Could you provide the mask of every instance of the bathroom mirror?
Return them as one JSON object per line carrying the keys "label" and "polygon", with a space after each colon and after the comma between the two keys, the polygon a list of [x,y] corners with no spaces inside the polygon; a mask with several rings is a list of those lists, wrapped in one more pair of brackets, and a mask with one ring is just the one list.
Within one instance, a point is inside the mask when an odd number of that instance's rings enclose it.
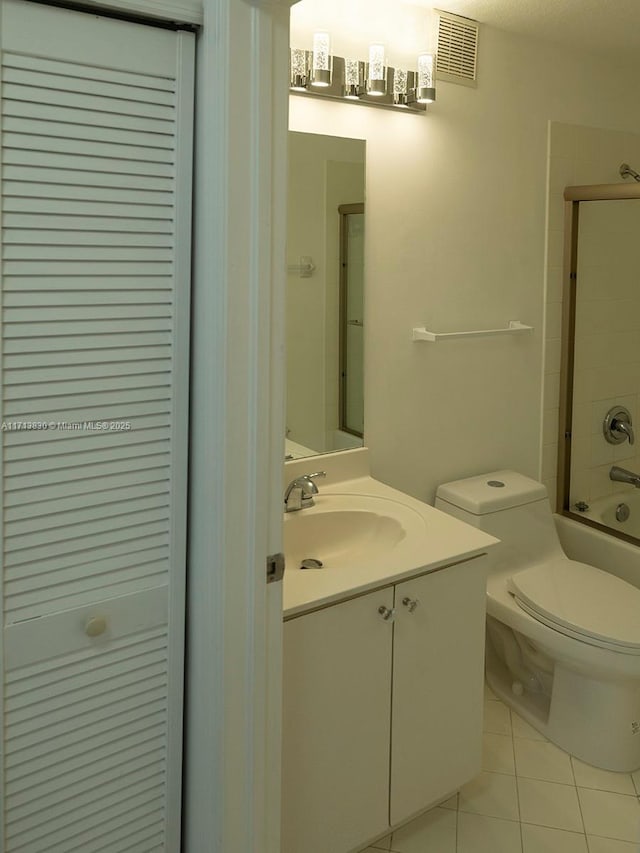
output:
{"label": "bathroom mirror", "polygon": [[361,446],[363,442],[363,383],[365,191],[365,144],[363,140],[290,132],[289,139],[286,328],[287,366],[286,458],[295,458]]}
{"label": "bathroom mirror", "polygon": [[637,240],[640,233],[640,197],[606,197],[624,193],[640,195],[637,189],[627,185],[569,188],[567,205],[568,229],[565,298],[565,343],[561,421],[564,435],[564,446],[560,456],[560,482],[563,512],[586,523],[607,528],[608,532],[636,541],[640,540],[640,504],[633,476],[640,473],[640,317],[640,292],[637,279]]}

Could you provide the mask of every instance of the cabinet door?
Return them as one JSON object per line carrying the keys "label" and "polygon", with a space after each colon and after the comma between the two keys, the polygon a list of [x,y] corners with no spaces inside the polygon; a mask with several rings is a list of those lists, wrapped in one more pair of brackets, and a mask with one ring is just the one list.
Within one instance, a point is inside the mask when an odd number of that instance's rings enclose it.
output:
{"label": "cabinet door", "polygon": [[[390,824],[395,825],[454,791],[479,772],[481,764],[486,561],[483,556],[397,585],[395,592],[396,615],[394,645],[391,781]],[[418,602],[412,612],[403,602]]]}
{"label": "cabinet door", "polygon": [[388,828],[389,743],[392,624],[384,621],[378,611],[379,606],[392,607],[393,592],[390,588],[288,621],[284,626],[283,779],[283,853],[344,853]]}

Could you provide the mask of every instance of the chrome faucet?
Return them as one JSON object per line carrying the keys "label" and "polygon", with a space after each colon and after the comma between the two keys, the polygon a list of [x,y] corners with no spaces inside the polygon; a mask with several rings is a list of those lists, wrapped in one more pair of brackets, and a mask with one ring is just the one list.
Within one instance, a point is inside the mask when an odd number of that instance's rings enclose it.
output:
{"label": "chrome faucet", "polygon": [[284,496],[284,511],[289,512],[296,511],[313,506],[314,504],[313,496],[318,494],[319,490],[313,479],[315,478],[326,477],[326,472],[322,471],[301,475],[290,482],[286,489]]}
{"label": "chrome faucet", "polygon": [[617,466],[613,466],[610,470],[610,480],[625,483],[635,486],[636,488],[640,488],[640,474],[637,474]]}

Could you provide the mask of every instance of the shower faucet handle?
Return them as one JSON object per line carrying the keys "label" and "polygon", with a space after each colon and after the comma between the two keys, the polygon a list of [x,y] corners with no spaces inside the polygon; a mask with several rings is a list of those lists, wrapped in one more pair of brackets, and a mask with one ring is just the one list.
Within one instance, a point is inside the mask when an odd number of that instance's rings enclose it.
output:
{"label": "shower faucet handle", "polygon": [[612,444],[621,444],[627,439],[632,446],[635,440],[631,414],[625,407],[619,406],[615,406],[610,409],[605,417],[603,424],[603,431],[605,439]]}

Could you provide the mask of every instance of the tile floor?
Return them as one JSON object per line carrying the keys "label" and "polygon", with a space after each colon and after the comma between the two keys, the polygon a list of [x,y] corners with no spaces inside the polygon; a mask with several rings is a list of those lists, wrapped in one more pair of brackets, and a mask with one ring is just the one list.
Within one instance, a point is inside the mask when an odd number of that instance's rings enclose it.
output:
{"label": "tile floor", "polygon": [[483,765],[481,774],[465,786],[458,794],[367,849],[365,853],[392,851],[396,853],[640,853],[640,773],[622,774],[596,769],[568,755],[547,740],[486,689],[485,700]]}

